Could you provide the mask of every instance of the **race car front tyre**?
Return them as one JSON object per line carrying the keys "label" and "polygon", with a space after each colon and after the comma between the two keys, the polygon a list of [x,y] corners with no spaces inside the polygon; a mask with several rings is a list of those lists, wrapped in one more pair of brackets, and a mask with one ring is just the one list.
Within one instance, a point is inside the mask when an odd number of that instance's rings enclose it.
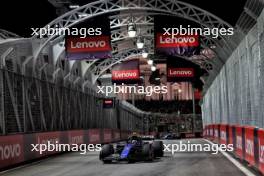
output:
{"label": "race car front tyre", "polygon": [[105,163],[111,163],[111,160],[105,158],[107,157],[113,154],[114,154],[114,149],[113,145],[109,144],[107,144],[103,146],[101,151],[100,152],[99,159],[103,161]]}
{"label": "race car front tyre", "polygon": [[146,161],[153,161],[154,157],[154,152],[152,147],[151,144],[147,143],[148,144],[144,144],[142,149],[142,153],[145,158]]}
{"label": "race car front tyre", "polygon": [[152,148],[153,146],[154,152],[154,156],[157,157],[163,157],[164,155],[164,151],[163,150],[164,146],[163,148],[163,142],[161,141],[153,141]]}

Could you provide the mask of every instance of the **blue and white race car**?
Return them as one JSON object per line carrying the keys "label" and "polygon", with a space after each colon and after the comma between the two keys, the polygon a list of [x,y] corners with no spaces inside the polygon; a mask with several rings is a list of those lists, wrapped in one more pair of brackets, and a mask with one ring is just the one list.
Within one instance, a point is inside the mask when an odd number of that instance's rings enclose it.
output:
{"label": "blue and white race car", "polygon": [[113,161],[127,161],[130,163],[137,161],[152,161],[157,157],[162,157],[163,155],[163,142],[161,141],[156,141],[154,140],[150,142],[148,141],[144,141],[142,137],[136,136],[132,136],[128,138],[127,142],[123,143],[118,143],[115,147],[111,144],[107,144],[103,146],[99,156],[99,159],[103,161],[105,163],[110,163]]}

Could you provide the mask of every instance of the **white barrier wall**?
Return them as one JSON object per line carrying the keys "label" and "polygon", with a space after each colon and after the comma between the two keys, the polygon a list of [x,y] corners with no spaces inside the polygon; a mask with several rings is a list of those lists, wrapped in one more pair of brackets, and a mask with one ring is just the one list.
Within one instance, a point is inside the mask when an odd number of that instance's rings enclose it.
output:
{"label": "white barrier wall", "polygon": [[264,54],[264,10],[260,16],[259,16],[257,24],[253,27],[229,58],[219,74],[210,87],[203,98],[202,111],[204,125],[208,124],[217,123],[241,124],[244,125],[252,125],[260,127],[264,127]]}

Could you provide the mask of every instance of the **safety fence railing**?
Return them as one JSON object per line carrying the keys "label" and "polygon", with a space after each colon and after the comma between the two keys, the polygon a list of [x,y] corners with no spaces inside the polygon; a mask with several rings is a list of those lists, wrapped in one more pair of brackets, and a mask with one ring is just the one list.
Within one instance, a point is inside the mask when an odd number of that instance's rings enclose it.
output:
{"label": "safety fence railing", "polygon": [[202,107],[203,121],[204,125],[209,124],[219,123],[249,125],[264,128],[264,121],[263,117],[264,113],[263,109],[264,105],[264,27],[264,10],[257,20],[257,23],[250,30],[246,36],[232,53],[216,78],[208,89],[203,98]]}
{"label": "safety fence railing", "polygon": [[212,124],[204,126],[203,136],[208,139],[216,143],[221,144],[227,144],[225,145],[232,144],[234,149],[232,153],[238,158],[243,161],[247,162],[250,166],[254,167],[258,170],[263,174],[264,174],[264,129],[251,126],[246,126],[226,124]]}
{"label": "safety fence railing", "polygon": [[96,93],[92,88],[85,89],[85,92],[73,86],[65,86],[62,84],[54,83],[31,77],[29,77],[5,70],[0,70],[0,135],[23,133],[43,132],[50,131],[58,131],[80,129],[102,128],[134,130],[135,131],[140,131],[143,129],[142,116],[144,116],[144,112],[140,112],[132,109],[127,108],[121,103],[115,100],[116,107],[107,109],[103,108],[103,96]]}

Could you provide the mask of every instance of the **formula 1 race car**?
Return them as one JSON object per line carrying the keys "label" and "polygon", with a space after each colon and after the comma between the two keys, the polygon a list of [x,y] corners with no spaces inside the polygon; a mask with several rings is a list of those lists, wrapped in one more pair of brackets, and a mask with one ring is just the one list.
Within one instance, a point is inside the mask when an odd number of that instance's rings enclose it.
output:
{"label": "formula 1 race car", "polygon": [[152,161],[157,157],[162,157],[163,155],[163,142],[161,141],[157,141],[153,140],[149,141],[144,141],[143,138],[136,136],[132,136],[124,143],[118,143],[115,148],[113,144],[107,144],[103,146],[101,151],[100,152],[99,159],[103,161],[105,163],[110,163],[113,161],[127,161],[130,163],[137,161]]}

